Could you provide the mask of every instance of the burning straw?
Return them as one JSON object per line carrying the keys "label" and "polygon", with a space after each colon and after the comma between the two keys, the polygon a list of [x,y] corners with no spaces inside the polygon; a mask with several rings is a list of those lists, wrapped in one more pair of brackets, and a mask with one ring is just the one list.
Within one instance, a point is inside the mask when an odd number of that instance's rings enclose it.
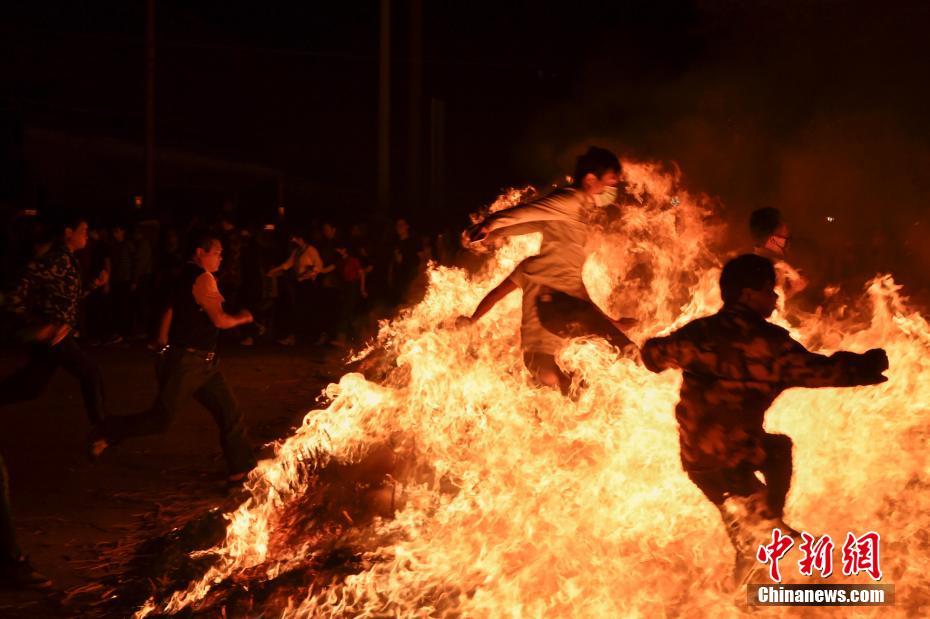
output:
{"label": "burning straw", "polygon": [[[530,384],[519,355],[519,294],[513,294],[469,330],[448,328],[451,319],[474,308],[481,297],[538,246],[539,238],[515,237],[478,274],[432,265],[424,301],[382,326],[376,346],[397,361],[377,384],[353,372],[328,387],[329,407],[308,412],[301,428],[250,476],[248,499],[230,515],[224,542],[196,556],[211,566],[184,589],[150,599],[136,616],[218,608],[224,591],[288,582],[286,594],[265,600],[265,611],[289,617],[413,615],[418,616],[604,616],[669,614],[700,617],[741,613],[740,598],[725,586],[734,558],[717,513],[681,472],[674,410],[680,378],[674,374],[653,375],[632,360],[619,358],[603,341],[575,341],[562,352],[561,363],[581,374],[585,384],[573,401]],[[797,527],[842,539],[847,530],[882,533],[885,582],[897,585],[898,614],[914,613],[927,603],[927,435],[930,424],[930,329],[888,277],[877,277],[858,298],[859,320],[813,315],[794,335],[825,350],[885,347],[891,360],[890,380],[880,387],[791,391],[779,399],[768,417],[770,430],[789,433],[795,440],[795,479],[786,515]],[[624,162],[625,180],[641,202],[597,237],[598,248],[586,266],[584,278],[594,300],[611,313],[640,319],[630,334],[636,342],[718,308],[717,207],[705,197],[688,194],[677,174],[646,163]],[[351,557],[351,569],[319,577],[338,545]]]}

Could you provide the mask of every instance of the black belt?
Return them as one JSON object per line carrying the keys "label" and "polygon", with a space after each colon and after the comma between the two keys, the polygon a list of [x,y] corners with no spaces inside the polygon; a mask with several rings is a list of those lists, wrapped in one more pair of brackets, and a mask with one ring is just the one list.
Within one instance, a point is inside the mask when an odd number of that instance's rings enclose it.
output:
{"label": "black belt", "polygon": [[177,351],[183,353],[189,353],[197,356],[207,362],[212,362],[215,358],[217,354],[213,351],[205,350],[188,347],[180,348],[181,347],[176,348],[170,345],[165,345],[156,352],[163,357],[167,354]]}
{"label": "black belt", "polygon": [[213,351],[210,351],[191,348],[185,348],[184,351],[195,355],[201,358],[206,362],[210,362],[214,360],[217,354]]}

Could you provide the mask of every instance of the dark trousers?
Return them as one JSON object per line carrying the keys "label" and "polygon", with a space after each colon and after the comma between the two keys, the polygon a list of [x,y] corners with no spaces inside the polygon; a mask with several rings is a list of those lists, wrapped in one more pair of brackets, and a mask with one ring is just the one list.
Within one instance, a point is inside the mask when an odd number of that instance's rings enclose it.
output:
{"label": "dark trousers", "polygon": [[110,289],[112,307],[111,322],[110,326],[113,334],[127,337],[131,336],[134,312],[133,295],[131,288],[131,282],[126,281],[124,282],[111,282]]}
{"label": "dark trousers", "polygon": [[314,319],[313,312],[314,305],[317,301],[318,289],[316,282],[309,280],[295,282],[294,293],[295,302],[290,317],[292,324],[291,332],[297,336],[298,340],[305,344],[313,344],[320,334],[320,330]]}
{"label": "dark trousers", "polygon": [[313,304],[314,312],[313,312],[317,330],[321,334],[327,334],[331,337],[338,325],[342,311],[343,300],[339,289],[335,287],[320,285],[317,294],[317,301]]}
{"label": "dark trousers", "polygon": [[191,396],[208,410],[219,428],[221,444],[229,472],[233,474],[251,470],[255,464],[255,459],[246,430],[242,413],[215,359],[205,360],[203,353],[180,352],[170,352],[159,369],[159,392],[153,405],[149,410],[135,415],[108,417],[102,425],[102,433],[110,443],[115,444],[129,437],[160,434],[167,430],[180,408]]}
{"label": "dark trousers", "polygon": [[274,336],[280,338],[284,338],[295,334],[294,331],[296,324],[295,312],[297,311],[296,290],[296,282],[292,280],[289,274],[277,279],[278,294],[274,307]]}
{"label": "dark trousers", "polygon": [[132,335],[144,335],[147,337],[156,332],[158,326],[156,322],[160,315],[156,318],[152,310],[153,302],[153,291],[154,287],[153,276],[151,275],[142,276],[138,282],[136,289],[132,293],[133,312],[132,329]]}
{"label": "dark trousers", "polygon": [[[718,506],[722,504],[728,495],[745,496],[764,492],[770,517],[779,518],[783,516],[784,508],[789,490],[793,468],[792,450],[794,445],[788,436],[779,434],[766,434],[763,443],[767,458],[761,466],[746,464],[733,468],[698,471],[688,471],[688,476],[702,491],[708,499]],[[761,472],[765,480],[764,485],[755,475],[755,471]]]}
{"label": "dark trousers", "polygon": [[537,303],[537,309],[541,324],[548,330],[564,338],[595,336],[603,337],[612,345],[623,348],[633,343],[631,341],[593,302],[580,299],[558,291],[554,291],[549,294],[541,295]]}
{"label": "dark trousers", "polygon": [[544,373],[552,373],[558,378],[559,388],[563,395],[569,394],[572,381],[570,376],[566,375],[557,364],[555,356],[550,354],[537,352],[524,352],[524,364],[529,371],[539,380],[539,374]]}
{"label": "dark trousers", "polygon": [[0,454],[0,563],[8,562],[16,559],[22,554],[16,543],[11,511],[9,496],[8,481],[8,476],[2,456]]}
{"label": "dark trousers", "polygon": [[96,363],[82,351],[73,337],[69,335],[57,345],[34,344],[30,346],[28,363],[0,382],[0,406],[13,403],[35,399],[44,391],[58,367],[62,367],[79,381],[86,412],[91,423],[95,425],[101,422],[106,413],[103,382],[101,373]]}
{"label": "dark trousers", "polygon": [[[544,328],[561,337],[566,338],[593,336],[603,337],[613,346],[624,348],[632,344],[631,340],[592,302],[580,299],[558,291],[553,291],[539,297],[537,301],[537,309],[540,321]],[[553,355],[542,353],[528,352],[524,354],[524,364],[533,374],[543,371],[554,373],[558,377],[561,393],[568,395],[572,379],[559,368]]]}
{"label": "dark trousers", "polygon": [[112,299],[108,291],[103,288],[97,288],[86,297],[84,304],[82,333],[89,339],[102,342],[112,334],[111,319],[112,321],[111,303]]}
{"label": "dark trousers", "polygon": [[354,339],[356,332],[355,325],[362,299],[358,281],[354,282],[346,282],[341,288],[341,309],[336,330],[337,335],[342,336],[350,340]]}

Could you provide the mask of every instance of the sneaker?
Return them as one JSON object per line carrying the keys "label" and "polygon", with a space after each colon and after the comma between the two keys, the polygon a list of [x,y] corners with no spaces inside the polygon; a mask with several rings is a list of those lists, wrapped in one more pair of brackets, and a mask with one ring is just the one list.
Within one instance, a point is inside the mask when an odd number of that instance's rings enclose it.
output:
{"label": "sneaker", "polygon": [[23,556],[15,560],[8,562],[0,563],[0,589],[37,589],[48,588],[52,586],[52,580],[35,569],[30,562],[27,557]]}
{"label": "sneaker", "polygon": [[254,345],[254,338],[250,337],[246,337],[241,340],[240,341],[240,345],[248,347],[250,347]]}
{"label": "sneaker", "polygon": [[761,563],[753,556],[744,555],[737,553],[734,567],[731,579],[731,586],[734,591],[745,591],[745,586],[754,582],[764,582],[768,580],[768,575],[766,574],[767,566]]}
{"label": "sneaker", "polygon": [[794,539],[796,543],[802,543],[803,539],[800,532],[784,522],[783,518],[773,519],[773,528],[777,528],[781,529],[782,533]]}
{"label": "sneaker", "polygon": [[238,472],[240,473],[231,474],[227,476],[227,483],[230,485],[238,485],[243,483],[247,478],[250,472]]}
{"label": "sneaker", "polygon": [[296,345],[296,339],[295,335],[291,334],[285,338],[277,340],[280,345],[289,347]]}

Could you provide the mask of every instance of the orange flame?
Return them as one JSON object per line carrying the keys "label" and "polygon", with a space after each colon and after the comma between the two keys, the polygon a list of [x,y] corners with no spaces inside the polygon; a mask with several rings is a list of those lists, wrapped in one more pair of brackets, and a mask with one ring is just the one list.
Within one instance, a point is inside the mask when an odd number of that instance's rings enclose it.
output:
{"label": "orange flame", "polygon": [[[467,331],[444,327],[456,316],[467,312],[524,257],[538,250],[538,236],[511,238],[478,275],[432,264],[424,301],[382,326],[377,345],[397,353],[397,370],[381,385],[350,373],[326,389],[333,402],[324,410],[309,411],[300,430],[277,446],[275,458],[262,462],[249,479],[250,498],[230,515],[225,541],[208,552],[216,562],[202,577],[160,603],[150,600],[135,616],[197,607],[215,585],[245,573],[273,578],[317,552],[311,542],[283,547],[273,542],[283,509],[308,490],[309,472],[331,461],[356,462],[373,446],[401,432],[415,437],[419,462],[436,472],[432,482],[409,481],[397,489],[401,505],[393,519],[376,520],[373,529],[383,543],[369,547],[363,571],[292,601],[280,611],[286,617],[414,615],[421,616],[564,616],[597,617],[665,614],[700,617],[739,614],[746,594],[726,589],[734,556],[717,513],[681,471],[674,409],[681,377],[671,372],[655,376],[631,360],[619,358],[602,340],[570,342],[559,361],[582,376],[586,385],[575,402],[530,384],[519,353],[519,294],[513,294]],[[890,381],[878,387],[789,391],[768,412],[768,429],[789,434],[795,440],[795,476],[786,516],[796,527],[842,540],[847,532],[880,531],[885,582],[897,587],[897,614],[913,614],[930,599],[926,530],[928,457],[926,447],[930,416],[930,330],[888,275],[873,279],[859,300],[868,317],[861,322],[815,314],[794,335],[825,350],[886,347],[891,361]],[[625,179],[641,202],[593,240],[597,248],[585,268],[585,280],[593,298],[608,312],[640,319],[630,334],[637,342],[719,308],[716,205],[706,197],[687,193],[677,173],[652,164],[624,162]],[[793,581],[788,560],[781,562],[786,582]],[[442,492],[439,479],[454,484],[456,492]]]}

